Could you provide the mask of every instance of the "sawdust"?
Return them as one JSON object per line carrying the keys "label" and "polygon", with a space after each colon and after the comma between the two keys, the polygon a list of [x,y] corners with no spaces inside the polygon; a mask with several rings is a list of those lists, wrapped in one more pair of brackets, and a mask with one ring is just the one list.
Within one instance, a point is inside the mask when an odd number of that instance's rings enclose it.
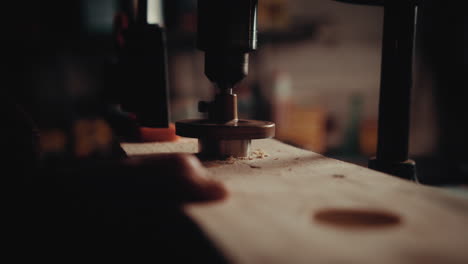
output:
{"label": "sawdust", "polygon": [[231,156],[229,157],[228,158],[225,162],[228,164],[234,164],[236,160],[236,158],[235,158]]}
{"label": "sawdust", "polygon": [[[227,164],[229,165],[234,164],[239,161],[239,162],[244,161],[250,161],[259,159],[263,159],[269,157],[269,154],[268,154],[264,151],[260,149],[255,149],[257,150],[252,151],[248,157],[242,157],[236,158],[231,156],[224,160],[220,160],[214,161],[216,164],[223,165]],[[252,168],[261,168],[261,167],[241,162],[248,165]]]}
{"label": "sawdust", "polygon": [[258,159],[262,159],[270,156],[267,153],[260,149],[256,149],[255,151],[252,151],[251,155],[248,157],[250,158],[252,157]]}

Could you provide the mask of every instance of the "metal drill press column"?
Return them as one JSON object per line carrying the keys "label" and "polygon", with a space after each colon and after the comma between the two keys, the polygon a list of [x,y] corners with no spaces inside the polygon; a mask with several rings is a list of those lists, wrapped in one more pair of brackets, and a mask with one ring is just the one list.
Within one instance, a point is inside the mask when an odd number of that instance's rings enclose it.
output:
{"label": "metal drill press column", "polygon": [[416,6],[415,1],[405,0],[384,1],[384,19],[381,76],[379,110],[378,137],[377,154],[375,159],[371,159],[369,163],[370,168],[410,180],[417,180],[416,175],[415,162],[408,158],[408,151],[410,116],[410,108],[412,80],[412,65]]}
{"label": "metal drill press column", "polygon": [[335,0],[355,4],[384,5],[384,19],[382,48],[380,93],[377,153],[375,158],[370,159],[369,168],[406,179],[417,181],[415,162],[408,158],[408,151],[410,116],[410,109],[412,78],[412,66],[414,37],[417,11],[416,7],[423,0]]}

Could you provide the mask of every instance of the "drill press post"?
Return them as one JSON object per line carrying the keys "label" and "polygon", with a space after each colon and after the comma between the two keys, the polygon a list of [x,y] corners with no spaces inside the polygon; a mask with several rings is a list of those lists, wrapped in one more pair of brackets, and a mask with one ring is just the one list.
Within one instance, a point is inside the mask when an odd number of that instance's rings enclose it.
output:
{"label": "drill press post", "polygon": [[200,102],[199,111],[209,114],[207,119],[200,119],[182,120],[176,123],[176,133],[181,136],[199,138],[199,149],[201,156],[210,158],[245,157],[249,155],[250,149],[250,143],[252,139],[267,138],[273,137],[275,132],[275,124],[271,122],[251,120],[238,120],[237,103],[237,96],[233,92],[233,88],[248,74],[248,53],[256,49],[257,35],[257,12],[258,0],[198,0],[198,32],[197,47],[205,53],[205,75],[214,85],[218,92],[213,102]]}

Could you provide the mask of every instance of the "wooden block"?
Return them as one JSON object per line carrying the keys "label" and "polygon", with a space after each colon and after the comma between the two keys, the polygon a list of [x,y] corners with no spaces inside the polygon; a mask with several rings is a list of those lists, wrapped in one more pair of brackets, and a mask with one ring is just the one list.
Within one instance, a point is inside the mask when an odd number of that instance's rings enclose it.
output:
{"label": "wooden block", "polygon": [[[187,205],[184,209],[191,218],[196,221],[231,263],[468,263],[468,200],[438,188],[425,186],[403,180],[358,166],[328,158],[312,152],[296,148],[271,139],[253,141],[254,156],[249,159],[232,159],[225,161],[204,162],[212,178],[224,182],[230,193],[228,199],[220,202]],[[123,144],[124,149],[131,155],[164,152],[196,152],[196,140],[184,139],[174,143]]]}

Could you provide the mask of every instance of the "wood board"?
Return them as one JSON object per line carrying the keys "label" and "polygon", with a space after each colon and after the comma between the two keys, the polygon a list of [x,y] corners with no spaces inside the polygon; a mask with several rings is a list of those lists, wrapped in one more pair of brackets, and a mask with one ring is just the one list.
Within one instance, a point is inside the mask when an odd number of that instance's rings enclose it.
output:
{"label": "wood board", "polygon": [[[312,152],[287,145],[273,139],[253,140],[254,155],[251,159],[203,162],[209,172],[209,176],[224,183],[230,194],[226,200],[219,202],[187,205],[184,210],[204,231],[230,262],[235,263],[468,263],[468,200],[457,196],[443,189],[420,185],[348,163],[328,158]],[[184,138],[174,143],[123,144],[123,148],[131,155],[167,152],[197,152],[197,141]]]}

